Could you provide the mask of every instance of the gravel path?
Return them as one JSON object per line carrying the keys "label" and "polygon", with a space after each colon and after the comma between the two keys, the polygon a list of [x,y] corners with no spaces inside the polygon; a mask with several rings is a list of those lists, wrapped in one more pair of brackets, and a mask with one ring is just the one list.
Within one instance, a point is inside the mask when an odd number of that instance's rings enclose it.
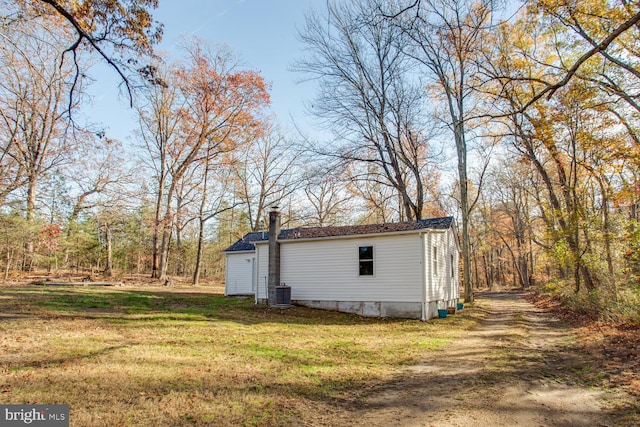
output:
{"label": "gravel path", "polygon": [[623,414],[616,414],[609,409],[615,397],[612,392],[588,386],[584,380],[597,374],[588,358],[574,347],[574,338],[570,328],[526,301],[519,292],[482,293],[478,297],[486,300],[489,316],[476,328],[419,365],[410,367],[401,380],[383,386],[362,397],[353,410],[341,417],[343,425],[364,426],[564,426],[625,426]]}

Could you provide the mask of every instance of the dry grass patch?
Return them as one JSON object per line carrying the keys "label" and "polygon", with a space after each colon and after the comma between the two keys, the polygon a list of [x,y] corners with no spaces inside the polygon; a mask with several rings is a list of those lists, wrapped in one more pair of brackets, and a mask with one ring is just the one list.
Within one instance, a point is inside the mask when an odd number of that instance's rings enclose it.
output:
{"label": "dry grass patch", "polygon": [[70,405],[72,425],[110,426],[115,425],[289,425],[303,421],[315,424],[343,402],[354,400],[362,388],[388,381],[405,366],[442,347],[477,320],[471,309],[462,314],[430,322],[373,319],[301,308],[279,311],[254,306],[252,299],[224,298],[217,290],[204,287],[132,287],[118,288],[14,286],[0,289],[0,389],[3,403],[64,403]]}

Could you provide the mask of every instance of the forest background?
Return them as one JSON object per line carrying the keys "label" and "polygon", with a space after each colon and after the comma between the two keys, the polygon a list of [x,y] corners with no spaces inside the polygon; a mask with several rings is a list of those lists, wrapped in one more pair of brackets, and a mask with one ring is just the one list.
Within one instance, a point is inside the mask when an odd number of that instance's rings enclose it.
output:
{"label": "forest background", "polygon": [[[222,250],[248,231],[263,229],[268,209],[277,204],[283,213],[283,227],[359,224],[411,220],[451,214],[459,221],[464,262],[462,268],[467,300],[478,287],[536,287],[563,297],[570,305],[600,317],[636,317],[640,314],[640,232],[638,228],[640,145],[640,4],[630,0],[533,0],[521,2],[442,0],[362,0],[358,2],[326,2],[320,10],[310,12],[298,36],[307,49],[290,69],[317,84],[316,97],[309,100],[308,110],[323,126],[323,139],[302,129],[285,129],[270,108],[270,85],[259,72],[247,68],[231,49],[192,37],[184,39],[178,57],[163,56],[152,49],[162,37],[162,25],[152,20],[156,0],[106,2],[37,0],[0,0],[0,250],[5,281],[40,269],[56,272],[64,270],[120,278],[141,274],[162,282],[169,277],[222,280],[225,271]],[[131,147],[81,120],[80,109],[89,101],[87,71],[97,62],[106,63],[120,79],[139,123]]]}

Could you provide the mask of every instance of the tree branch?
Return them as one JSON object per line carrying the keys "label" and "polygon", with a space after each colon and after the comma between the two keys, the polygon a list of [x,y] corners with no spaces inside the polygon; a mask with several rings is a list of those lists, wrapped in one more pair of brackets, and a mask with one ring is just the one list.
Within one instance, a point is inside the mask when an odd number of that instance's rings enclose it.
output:
{"label": "tree branch", "polygon": [[525,104],[520,110],[521,113],[523,111],[546,95],[548,101],[557,90],[566,85],[577,72],[580,67],[589,59],[595,55],[606,50],[613,41],[627,30],[640,22],[640,12],[638,12],[618,27],[607,37],[593,48],[584,54],[574,63],[572,67],[568,69],[566,74],[563,79],[556,83],[548,86]]}
{"label": "tree branch", "polygon": [[[113,60],[110,57],[98,44],[94,37],[88,32],[83,29],[75,17],[55,0],[39,0],[42,2],[49,5],[73,26],[76,31],[78,38],[72,45],[63,52],[63,57],[68,52],[72,52],[74,56],[74,61],[77,70],[76,51],[82,41],[86,40],[89,44],[119,75],[125,84],[128,94],[130,107],[133,107],[133,100],[132,89],[129,80],[124,73],[118,64]],[[72,102],[70,99],[70,105]]]}

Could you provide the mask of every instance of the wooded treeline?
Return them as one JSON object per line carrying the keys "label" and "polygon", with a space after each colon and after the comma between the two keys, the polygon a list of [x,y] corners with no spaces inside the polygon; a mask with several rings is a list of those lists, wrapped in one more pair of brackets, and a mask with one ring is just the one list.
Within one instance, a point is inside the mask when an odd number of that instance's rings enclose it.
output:
{"label": "wooded treeline", "polygon": [[[269,85],[257,72],[243,68],[232,51],[197,39],[186,39],[175,58],[157,56],[151,49],[163,31],[150,17],[156,2],[116,2],[122,9],[87,1],[83,9],[73,2],[3,0],[0,21],[0,245],[5,275],[43,268],[89,270],[107,275],[146,274],[159,280],[174,276],[222,278],[224,263],[220,251],[249,230],[262,230],[269,206],[280,205],[286,226],[314,226],[411,220],[449,214],[457,216],[465,262],[462,268],[468,300],[476,287],[539,286],[564,294],[575,304],[604,313],[639,310],[640,234],[638,228],[640,145],[640,4],[624,0],[532,0],[525,2],[442,0],[368,0],[328,3],[326,10],[310,13],[298,36],[308,50],[292,67],[303,78],[316,79],[319,88],[308,109],[326,126],[323,140],[281,128],[269,108]],[[131,147],[80,120],[93,58],[106,59],[126,83],[140,124]]]}

